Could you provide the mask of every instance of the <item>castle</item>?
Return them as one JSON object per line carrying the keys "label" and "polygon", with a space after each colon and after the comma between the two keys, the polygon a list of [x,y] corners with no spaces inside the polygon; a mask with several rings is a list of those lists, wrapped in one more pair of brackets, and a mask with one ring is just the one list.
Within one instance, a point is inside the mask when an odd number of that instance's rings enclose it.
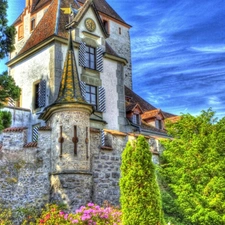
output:
{"label": "castle", "polygon": [[164,128],[164,120],[175,116],[156,108],[132,91],[132,73],[130,39],[129,30],[131,26],[120,17],[105,0],[26,0],[26,7],[14,24],[17,31],[15,51],[10,54],[10,59],[8,63],[9,74],[15,79],[16,83],[22,90],[20,100],[2,109],[12,112],[12,126],[4,130],[1,136],[0,155],[0,203],[10,206],[17,207],[33,206],[40,207],[49,202],[54,201],[64,202],[73,210],[90,201],[101,205],[105,199],[115,205],[119,205],[119,185],[121,154],[128,140],[134,139],[140,134],[144,135],[149,142],[153,155],[153,159],[157,164],[157,157],[160,152],[158,139],[168,137]]}

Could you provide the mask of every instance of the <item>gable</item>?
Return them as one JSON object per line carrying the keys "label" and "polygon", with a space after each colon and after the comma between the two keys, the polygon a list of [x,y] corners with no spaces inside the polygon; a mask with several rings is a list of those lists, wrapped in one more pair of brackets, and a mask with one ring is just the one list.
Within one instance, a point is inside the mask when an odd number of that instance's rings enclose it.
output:
{"label": "gable", "polygon": [[[83,38],[86,36],[91,36],[89,35],[96,36],[92,38],[96,39],[102,37],[106,38],[107,37],[108,37],[107,31],[105,29],[102,23],[102,21],[98,14],[96,9],[94,5],[92,4],[90,4],[85,11],[82,12],[83,15],[78,15],[74,18],[75,23],[77,23],[77,25],[75,26],[79,27],[79,29],[81,33],[81,38]],[[78,20],[76,17],[79,17]],[[99,44],[101,44],[100,42]]]}
{"label": "gable", "polygon": [[[125,23],[128,27],[132,27],[130,25],[126,24],[126,23],[117,13],[105,0],[93,0],[94,4],[95,4],[96,8],[99,12],[100,14],[104,14],[118,21],[119,21],[125,25]],[[85,0],[78,0],[79,3],[84,4],[85,2]]]}
{"label": "gable", "polygon": [[155,123],[157,121],[161,121],[165,119],[165,117],[160,109],[154,109],[156,110],[152,110],[144,112],[141,117],[143,118],[141,119],[148,123],[153,123],[151,122]]}

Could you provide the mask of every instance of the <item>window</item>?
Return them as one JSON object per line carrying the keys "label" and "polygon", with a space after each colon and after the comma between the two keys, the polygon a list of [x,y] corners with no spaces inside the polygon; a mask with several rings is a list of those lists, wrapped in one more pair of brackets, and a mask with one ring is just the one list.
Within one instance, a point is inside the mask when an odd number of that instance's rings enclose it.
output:
{"label": "window", "polygon": [[95,109],[97,109],[97,88],[95,86],[87,85],[86,86],[86,101],[94,106]]}
{"label": "window", "polygon": [[103,72],[103,52],[104,54],[102,47],[100,46],[96,48],[85,45],[87,44],[83,42],[80,44],[79,51],[79,65],[85,68],[88,68],[96,70],[100,72]]}
{"label": "window", "polygon": [[107,32],[108,34],[109,32],[109,22],[107,20],[103,20],[103,24],[105,29]]}
{"label": "window", "polygon": [[33,18],[31,19],[30,30],[33,31],[35,27],[35,18]]}
{"label": "window", "polygon": [[132,118],[132,122],[135,124],[141,125],[140,124],[140,115],[138,114],[133,114]]}
{"label": "window", "polygon": [[37,108],[45,107],[46,105],[46,81],[43,79],[40,80],[34,83],[33,90],[33,94],[34,98],[33,101],[33,105],[34,109],[39,109]]}
{"label": "window", "polygon": [[86,101],[87,102],[93,105],[95,109],[96,110],[100,112],[106,112],[106,96],[104,87],[100,86],[95,86],[89,85],[84,82],[81,81],[80,83],[82,94],[84,98]]}
{"label": "window", "polygon": [[87,68],[94,69],[96,69],[96,59],[95,48],[88,46],[86,48],[86,64]]}
{"label": "window", "polygon": [[40,84],[41,83],[36,83],[34,86],[34,109],[40,108],[39,107],[39,102],[40,94],[39,90],[40,86],[39,88]]}
{"label": "window", "polygon": [[123,33],[122,32],[121,27],[119,27],[119,34]]}
{"label": "window", "polygon": [[156,120],[155,123],[156,128],[161,129],[163,129],[162,122],[162,120]]}
{"label": "window", "polygon": [[23,38],[24,32],[23,28],[23,24],[19,26],[18,29],[18,39],[19,39]]}

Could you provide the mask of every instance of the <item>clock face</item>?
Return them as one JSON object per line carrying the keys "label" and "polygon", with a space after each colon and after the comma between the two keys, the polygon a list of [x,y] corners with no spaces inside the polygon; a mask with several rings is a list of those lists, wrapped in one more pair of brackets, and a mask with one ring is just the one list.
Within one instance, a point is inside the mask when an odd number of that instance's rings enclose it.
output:
{"label": "clock face", "polygon": [[92,32],[93,31],[96,29],[96,25],[94,21],[90,18],[89,18],[85,20],[85,25],[87,29],[88,30]]}

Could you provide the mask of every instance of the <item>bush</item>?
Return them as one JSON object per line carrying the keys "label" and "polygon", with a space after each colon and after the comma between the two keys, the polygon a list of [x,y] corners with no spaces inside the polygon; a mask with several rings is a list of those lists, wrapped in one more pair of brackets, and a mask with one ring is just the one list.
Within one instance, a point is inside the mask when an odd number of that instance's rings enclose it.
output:
{"label": "bush", "polygon": [[11,123],[12,116],[10,112],[4,111],[0,111],[0,132],[4,129],[8,127],[10,127]]}
{"label": "bush", "polygon": [[12,222],[12,211],[9,209],[7,209],[0,205],[0,225],[10,225],[14,224]]}

